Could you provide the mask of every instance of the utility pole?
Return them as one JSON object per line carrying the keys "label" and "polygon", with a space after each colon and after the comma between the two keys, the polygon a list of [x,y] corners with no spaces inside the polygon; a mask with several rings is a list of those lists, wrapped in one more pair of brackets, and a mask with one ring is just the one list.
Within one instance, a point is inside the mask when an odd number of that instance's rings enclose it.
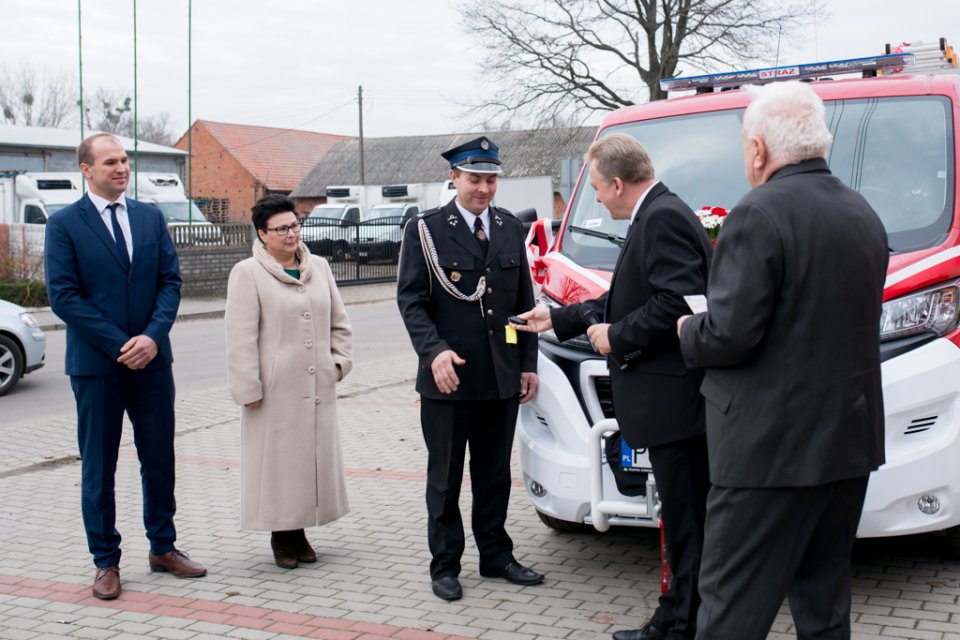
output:
{"label": "utility pole", "polygon": [[359,155],[360,177],[360,184],[365,186],[364,155],[363,117],[362,115],[363,109],[362,84],[358,88],[359,126]]}

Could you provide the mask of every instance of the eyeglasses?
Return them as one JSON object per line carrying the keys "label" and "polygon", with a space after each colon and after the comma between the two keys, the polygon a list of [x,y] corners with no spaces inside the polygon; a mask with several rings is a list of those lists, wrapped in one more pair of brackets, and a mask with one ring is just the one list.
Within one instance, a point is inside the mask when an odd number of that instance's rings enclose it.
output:
{"label": "eyeglasses", "polygon": [[284,225],[272,228],[266,228],[266,231],[274,231],[277,235],[282,237],[287,235],[291,230],[295,233],[299,233],[301,229],[302,225],[298,222],[291,225]]}

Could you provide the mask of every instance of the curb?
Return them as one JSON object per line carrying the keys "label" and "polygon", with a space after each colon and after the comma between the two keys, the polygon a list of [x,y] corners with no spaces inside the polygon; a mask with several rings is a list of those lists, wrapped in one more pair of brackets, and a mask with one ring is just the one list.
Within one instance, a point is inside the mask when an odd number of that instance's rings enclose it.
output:
{"label": "curb", "polygon": [[[222,318],[225,312],[224,308],[215,310],[200,311],[178,314],[175,322],[181,322],[193,320],[201,320]],[[344,305],[348,307],[352,306],[377,303],[395,300],[395,297],[384,297],[349,301],[344,301]],[[39,328],[44,331],[57,331],[67,329],[66,324],[58,320],[56,322],[40,324]],[[52,313],[49,307],[28,309],[28,313]]]}

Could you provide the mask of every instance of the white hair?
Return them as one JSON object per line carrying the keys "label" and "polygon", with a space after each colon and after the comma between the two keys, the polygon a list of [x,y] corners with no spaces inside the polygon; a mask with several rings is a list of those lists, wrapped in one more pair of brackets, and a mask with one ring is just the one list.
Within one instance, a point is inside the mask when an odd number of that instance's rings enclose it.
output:
{"label": "white hair", "polygon": [[743,131],[746,139],[757,137],[764,141],[771,160],[778,163],[789,164],[812,158],[825,158],[832,142],[832,137],[827,127],[823,102],[807,84],[796,81],[790,81],[757,86],[749,86],[745,88],[752,99],[743,116]]}

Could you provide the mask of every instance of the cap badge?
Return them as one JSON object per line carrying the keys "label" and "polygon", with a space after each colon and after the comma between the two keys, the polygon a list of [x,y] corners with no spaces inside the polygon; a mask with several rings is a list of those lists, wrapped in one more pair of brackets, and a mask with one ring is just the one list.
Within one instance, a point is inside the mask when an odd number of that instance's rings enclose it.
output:
{"label": "cap badge", "polygon": [[486,139],[482,139],[480,143],[480,146],[484,151],[489,150],[489,143]]}

